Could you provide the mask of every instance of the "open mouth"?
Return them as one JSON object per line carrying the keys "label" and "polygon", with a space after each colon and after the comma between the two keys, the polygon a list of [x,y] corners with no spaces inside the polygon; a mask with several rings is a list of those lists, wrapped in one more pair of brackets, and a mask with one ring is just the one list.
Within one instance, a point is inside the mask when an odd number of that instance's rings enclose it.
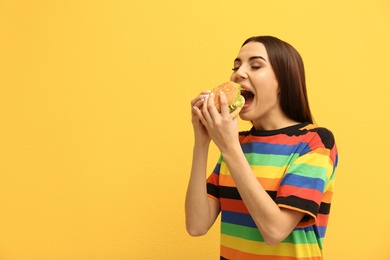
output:
{"label": "open mouth", "polygon": [[250,105],[252,102],[254,98],[254,94],[250,91],[243,89],[241,90],[241,94],[245,99],[245,105]]}

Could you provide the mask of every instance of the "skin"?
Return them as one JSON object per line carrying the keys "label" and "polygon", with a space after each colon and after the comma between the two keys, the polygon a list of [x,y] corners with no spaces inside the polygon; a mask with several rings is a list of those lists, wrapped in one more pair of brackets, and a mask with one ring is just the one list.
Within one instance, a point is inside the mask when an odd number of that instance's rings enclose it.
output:
{"label": "skin", "polygon": [[[276,245],[285,239],[297,225],[304,215],[304,213],[278,207],[275,202],[271,199],[254,175],[243,153],[237,137],[238,129],[238,118],[230,118],[226,97],[222,92],[220,96],[221,104],[221,114],[217,111],[214,105],[214,98],[209,91],[204,91],[191,101],[192,113],[192,121],[195,140],[193,150],[193,160],[185,204],[187,230],[190,235],[197,236],[205,234],[213,224],[220,211],[219,202],[207,196],[206,183],[206,171],[209,146],[211,139],[217,145],[236,184],[238,190],[243,200],[265,241],[269,245]],[[263,44],[258,42],[250,42],[241,48],[235,61],[231,80],[241,84],[246,90],[251,91],[254,95],[253,101],[245,105],[239,116],[244,120],[251,121],[256,129],[273,130],[293,125],[299,123],[287,117],[282,111],[280,104],[278,83],[268,58],[267,52]]]}

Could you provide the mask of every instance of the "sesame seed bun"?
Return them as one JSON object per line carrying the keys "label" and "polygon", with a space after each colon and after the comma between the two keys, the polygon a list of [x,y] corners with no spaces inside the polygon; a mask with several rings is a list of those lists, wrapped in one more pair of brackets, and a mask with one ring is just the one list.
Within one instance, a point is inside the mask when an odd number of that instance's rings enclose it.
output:
{"label": "sesame seed bun", "polygon": [[214,102],[218,112],[221,112],[220,96],[220,92],[223,92],[226,96],[229,108],[229,111],[232,117],[235,117],[239,113],[243,106],[245,102],[244,98],[241,95],[241,86],[233,81],[229,81],[222,84],[214,88],[211,92],[215,94]]}

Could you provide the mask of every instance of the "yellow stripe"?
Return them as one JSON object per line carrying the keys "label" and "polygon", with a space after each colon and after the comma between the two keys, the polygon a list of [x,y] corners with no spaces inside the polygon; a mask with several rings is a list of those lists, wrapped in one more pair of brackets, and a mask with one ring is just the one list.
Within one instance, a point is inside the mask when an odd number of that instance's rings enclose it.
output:
{"label": "yellow stripe", "polygon": [[237,250],[252,254],[263,255],[270,255],[287,256],[300,258],[307,257],[322,256],[321,251],[317,244],[299,244],[295,245],[291,243],[280,243],[274,246],[269,246],[262,242],[253,241],[227,235],[221,233],[221,245]]}
{"label": "yellow stripe", "polygon": [[301,164],[299,163],[308,164],[314,166],[318,166],[322,167],[325,165],[332,167],[334,166],[330,160],[330,159],[329,155],[325,155],[320,153],[317,153],[314,151],[311,152],[297,158],[294,162],[294,164]]}

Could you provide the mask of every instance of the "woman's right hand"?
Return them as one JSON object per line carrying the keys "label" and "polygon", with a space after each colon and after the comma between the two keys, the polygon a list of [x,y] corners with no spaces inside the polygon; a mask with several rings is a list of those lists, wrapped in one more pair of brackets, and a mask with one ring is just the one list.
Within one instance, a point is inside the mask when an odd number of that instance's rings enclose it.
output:
{"label": "woman's right hand", "polygon": [[205,99],[212,92],[208,90],[204,91],[203,91],[196,97],[191,101],[191,109],[193,129],[194,129],[195,140],[196,144],[198,142],[201,144],[207,145],[210,143],[211,139],[208,133],[206,128],[202,123],[196,113],[196,110],[201,108]]}

